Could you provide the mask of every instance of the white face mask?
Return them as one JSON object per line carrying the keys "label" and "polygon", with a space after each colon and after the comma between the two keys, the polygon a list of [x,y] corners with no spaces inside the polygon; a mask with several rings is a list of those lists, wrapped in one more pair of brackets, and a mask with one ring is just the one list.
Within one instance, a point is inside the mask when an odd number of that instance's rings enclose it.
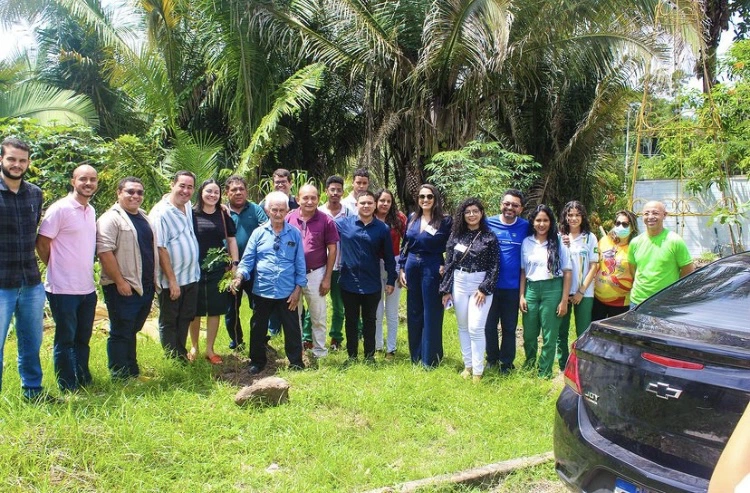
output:
{"label": "white face mask", "polygon": [[627,227],[623,226],[616,226],[614,229],[616,236],[622,239],[627,238],[630,234],[630,228],[628,225]]}

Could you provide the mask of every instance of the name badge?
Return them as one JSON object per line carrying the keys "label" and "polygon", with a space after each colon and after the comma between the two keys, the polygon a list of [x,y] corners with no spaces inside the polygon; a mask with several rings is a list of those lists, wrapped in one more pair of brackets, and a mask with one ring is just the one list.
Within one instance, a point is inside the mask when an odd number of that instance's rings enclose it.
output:
{"label": "name badge", "polygon": [[469,248],[465,245],[461,244],[456,244],[454,248],[454,250],[459,252],[462,253],[466,252],[467,248]]}
{"label": "name badge", "polygon": [[429,225],[426,227],[425,227],[424,231],[434,236],[437,232],[437,231],[433,226]]}

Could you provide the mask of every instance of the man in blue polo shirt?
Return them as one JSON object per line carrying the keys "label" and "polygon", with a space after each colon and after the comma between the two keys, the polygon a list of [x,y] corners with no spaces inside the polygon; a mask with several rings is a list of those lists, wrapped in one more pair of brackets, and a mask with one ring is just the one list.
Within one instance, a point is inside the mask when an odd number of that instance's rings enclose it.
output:
{"label": "man in blue polo shirt", "polygon": [[250,342],[250,354],[251,362],[248,372],[253,375],[259,374],[264,368],[267,362],[266,351],[266,337],[269,317],[272,313],[278,316],[284,331],[285,347],[290,369],[303,369],[302,352],[302,341],[297,308],[303,288],[307,286],[306,267],[303,247],[300,232],[284,220],[289,210],[288,198],[283,192],[276,191],[269,193],[264,202],[266,211],[270,220],[259,227],[251,234],[231,285],[232,291],[236,293],[243,281],[249,280],[251,274],[255,269],[255,276],[253,284],[253,315],[251,319]]}
{"label": "man in blue polo shirt", "polygon": [[[244,178],[238,175],[231,175],[225,183],[225,192],[228,198],[230,214],[236,226],[236,240],[240,257],[242,256],[252,232],[268,219],[262,207],[248,200],[247,184]],[[248,299],[252,300],[252,277],[249,281],[243,282],[233,297],[232,302],[228,308],[225,317],[225,323],[230,340],[229,348],[240,350],[244,340],[242,324],[239,316],[243,293],[247,293]]]}
{"label": "man in blue polo shirt", "polygon": [[[520,217],[523,207],[523,195],[519,190],[510,189],[505,192],[501,206],[501,214],[487,218],[489,229],[496,235],[499,245],[499,269],[497,282],[485,327],[487,362],[486,368],[489,369],[500,364],[500,373],[507,373],[515,368],[513,364],[516,354],[516,331],[520,298],[521,246],[524,239],[529,233],[528,221]],[[498,321],[502,328],[502,343],[499,342],[498,331]]]}
{"label": "man in blue polo shirt", "polygon": [[385,292],[389,295],[393,292],[396,279],[395,260],[389,227],[374,217],[375,207],[375,198],[373,192],[365,191],[359,194],[357,198],[358,215],[354,216],[342,217],[335,221],[339,230],[341,250],[339,283],[345,311],[346,344],[349,360],[356,360],[358,349],[358,324],[361,314],[364,352],[365,361],[374,361],[376,318],[377,307],[381,299],[380,256],[384,260],[387,277]]}

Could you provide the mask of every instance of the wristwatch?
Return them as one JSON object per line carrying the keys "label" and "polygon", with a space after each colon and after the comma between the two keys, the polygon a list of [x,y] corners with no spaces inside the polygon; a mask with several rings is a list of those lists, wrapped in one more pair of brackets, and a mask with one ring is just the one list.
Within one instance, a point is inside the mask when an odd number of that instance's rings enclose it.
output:
{"label": "wristwatch", "polygon": [[239,261],[237,260],[233,260],[235,261],[232,261],[231,265],[236,267],[237,266],[239,265]]}

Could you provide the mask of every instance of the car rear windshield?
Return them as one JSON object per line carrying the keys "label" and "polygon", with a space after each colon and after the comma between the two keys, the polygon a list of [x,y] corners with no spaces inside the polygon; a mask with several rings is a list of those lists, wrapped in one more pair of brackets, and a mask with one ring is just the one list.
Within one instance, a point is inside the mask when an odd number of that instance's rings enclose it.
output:
{"label": "car rear windshield", "polygon": [[684,323],[696,326],[702,326],[746,333],[750,332],[750,254],[746,253],[727,258],[713,263],[699,270],[652,297],[640,305],[638,313],[668,320],[672,322]]}

